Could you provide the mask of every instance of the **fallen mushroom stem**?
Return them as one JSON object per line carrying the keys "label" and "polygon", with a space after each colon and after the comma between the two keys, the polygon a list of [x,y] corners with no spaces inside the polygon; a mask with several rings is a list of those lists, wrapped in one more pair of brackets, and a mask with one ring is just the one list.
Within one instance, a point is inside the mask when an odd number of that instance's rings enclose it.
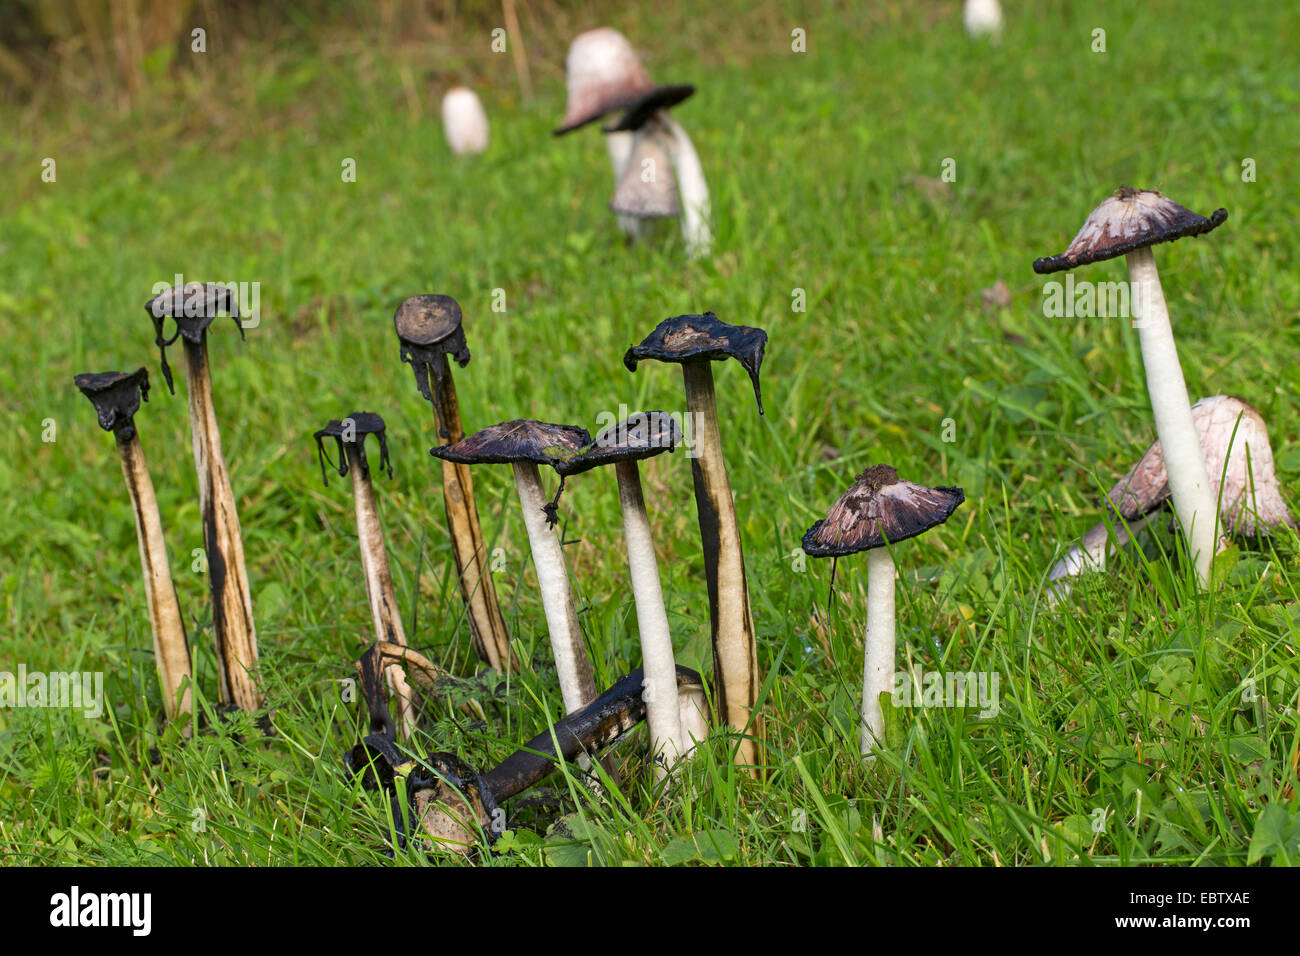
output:
{"label": "fallen mushroom stem", "polygon": [[875,746],[885,746],[885,721],[880,699],[881,695],[892,693],[895,663],[895,564],[887,546],[872,549],[868,555],[868,584],[861,728],[861,753],[868,758]]}
{"label": "fallen mushroom stem", "polygon": [[[672,643],[637,461],[622,461],[615,464],[629,568],[633,589],[643,661],[647,716],[652,751],[656,758],[656,772],[660,777],[692,746],[683,736],[681,710],[677,695],[663,692],[665,688],[676,688],[676,670]],[[698,731],[698,721],[691,724]]]}
{"label": "fallen mushroom stem", "polygon": [[597,697],[591,663],[584,644],[574,604],[563,552],[558,538],[548,521],[547,504],[537,464],[519,460],[512,465],[521,509],[536,571],[565,709],[571,714]]}
{"label": "fallen mushroom stem", "polygon": [[749,601],[740,534],[721,445],[712,370],[708,361],[682,363],[688,411],[694,427],[693,479],[710,602],[715,674],[715,701],[720,719],[741,733],[749,733],[739,741],[736,762],[758,767],[758,741],[762,735],[761,721],[753,708],[759,685],[755,633]]}
{"label": "fallen mushroom stem", "polygon": [[1139,336],[1157,434],[1163,448],[1174,507],[1201,585],[1208,585],[1211,563],[1217,551],[1217,509],[1198,435],[1194,422],[1155,260],[1150,246],[1126,254],[1130,280],[1136,285],[1140,312]]}
{"label": "fallen mushroom stem", "polygon": [[182,339],[187,363],[188,397],[204,539],[213,608],[213,624],[220,664],[222,699],[242,710],[253,710],[262,704],[262,695],[251,675],[258,659],[256,635],[240,528],[212,398],[211,374],[204,331],[201,342]]}
{"label": "fallen mushroom stem", "polygon": [[1071,546],[1048,574],[1049,587],[1047,596],[1048,606],[1053,607],[1069,595],[1071,587],[1066,579],[1090,571],[1103,571],[1111,554],[1124,547],[1132,537],[1148,523],[1148,515],[1127,522],[1117,518],[1112,532],[1103,521],[1090,528],[1078,543]]}

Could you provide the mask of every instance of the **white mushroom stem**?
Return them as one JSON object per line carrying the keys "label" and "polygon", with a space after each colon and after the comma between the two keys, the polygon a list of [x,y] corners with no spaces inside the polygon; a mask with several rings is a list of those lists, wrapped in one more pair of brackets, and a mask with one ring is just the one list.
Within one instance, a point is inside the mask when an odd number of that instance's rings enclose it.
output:
{"label": "white mushroom stem", "polygon": [[[187,636],[170,569],[155,493],[138,436],[134,431],[130,439],[118,438],[117,446],[124,476],[133,508],[152,634],[156,666],[166,715],[170,721],[180,715],[193,713],[191,660]],[[192,724],[187,723],[183,732],[187,737],[192,735]]]}
{"label": "white mushroom stem", "polygon": [[[350,469],[360,550],[368,600],[371,610],[376,642],[405,646],[407,642],[399,612],[372,483],[365,469],[359,444],[347,443],[345,447]],[[403,738],[409,738],[417,726],[413,695],[403,670],[395,662],[385,667],[386,679],[390,690],[399,700],[400,731]]]}
{"label": "white mushroom stem", "polygon": [[643,695],[647,708],[647,719],[657,775],[661,779],[681,754],[689,748],[682,735],[675,660],[650,527],[647,515],[637,461],[623,461],[615,465],[624,525],[625,539],[641,644],[643,673]]}
{"label": "white mushroom stem", "polygon": [[[619,187],[629,160],[632,154],[635,137],[635,133],[628,131],[621,131],[605,134],[604,138],[613,171],[614,185],[615,191]],[[620,230],[630,238],[635,239],[642,237],[644,228],[643,221],[635,216],[619,214],[617,220]]]}
{"label": "white mushroom stem", "polygon": [[667,110],[660,110],[656,118],[668,134],[667,141],[673,163],[681,208],[681,228],[688,255],[693,258],[707,255],[712,247],[711,214],[709,192],[700,161],[692,142],[686,132]]}
{"label": "white mushroom stem", "polygon": [[543,509],[547,502],[542,487],[537,465],[531,462],[514,462],[513,467],[517,491],[536,571],[566,713],[573,713],[597,697],[592,669],[577,618],[562,548],[554,529],[549,526]]}
{"label": "white mushroom stem", "polygon": [[754,711],[760,679],[757,661],[755,633],[748,595],[741,539],[719,433],[713,376],[710,361],[701,361],[682,364],[688,410],[693,428],[692,471],[710,603],[715,679],[714,695],[719,717],[737,732],[750,734],[740,741],[735,758],[737,763],[750,766],[756,776],[759,760],[757,739],[762,739],[762,723]]}
{"label": "white mushroom stem", "polygon": [[1069,595],[1071,588],[1069,582],[1064,579],[1092,571],[1103,571],[1110,555],[1125,545],[1132,535],[1146,525],[1148,517],[1141,517],[1126,524],[1117,518],[1112,536],[1109,532],[1105,523],[1101,521],[1086,533],[1079,543],[1072,545],[1051,570],[1048,575],[1049,586],[1047,596],[1048,607],[1053,607]]}
{"label": "white mushroom stem", "polygon": [[885,744],[885,722],[879,696],[892,693],[895,667],[895,566],[887,546],[872,549],[868,555],[868,584],[861,733],[861,753],[869,756],[872,749]]}
{"label": "white mushroom stem", "polygon": [[688,757],[698,743],[703,742],[708,734],[709,727],[707,699],[702,688],[698,687],[686,688],[682,686],[679,690],[678,704],[679,708],[679,719],[682,735],[685,745],[681,754],[682,758]]}
{"label": "white mushroom stem", "polygon": [[1174,509],[1196,566],[1197,576],[1202,587],[1208,584],[1211,563],[1216,552],[1217,509],[1175,345],[1167,308],[1153,254],[1148,246],[1128,254],[1126,258],[1130,279],[1136,286],[1139,319],[1139,338],[1157,432],[1162,447]]}
{"label": "white mushroom stem", "polygon": [[251,672],[258,658],[255,627],[239,522],[212,399],[211,377],[206,340],[201,345],[186,340],[188,398],[204,540],[213,606],[213,622],[219,656],[222,699],[242,710],[255,710],[263,701]]}

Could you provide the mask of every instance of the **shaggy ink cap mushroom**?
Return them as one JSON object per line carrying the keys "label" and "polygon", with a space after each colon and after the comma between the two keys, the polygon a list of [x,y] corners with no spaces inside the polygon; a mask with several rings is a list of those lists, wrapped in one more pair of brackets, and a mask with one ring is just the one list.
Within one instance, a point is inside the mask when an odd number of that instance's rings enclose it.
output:
{"label": "shaggy ink cap mushroom", "polygon": [[576,454],[593,442],[590,433],[582,427],[545,423],[534,420],[520,419],[489,426],[454,444],[431,448],[430,454],[441,459],[472,465],[485,463],[512,464],[518,462],[552,465],[558,461]]}
{"label": "shaggy ink cap mushroom", "polygon": [[630,42],[618,31],[611,28],[599,28],[582,33],[572,41],[566,59],[566,85],[568,95],[564,119],[553,135],[564,135],[618,110],[642,108],[642,103],[663,99],[679,102],[693,92],[693,88],[676,86],[656,87]]}
{"label": "shaggy ink cap mushroom", "polygon": [[562,476],[577,475],[601,466],[646,459],[665,452],[672,452],[683,439],[680,427],[668,413],[657,410],[637,413],[599,433],[589,445],[576,455],[553,462],[556,471]]}
{"label": "shaggy ink cap mushroom", "polygon": [[376,435],[380,446],[380,471],[387,471],[390,480],[393,475],[386,439],[386,424],[378,413],[355,412],[341,420],[330,420],[327,425],[313,434],[317,445],[324,483],[328,485],[326,466],[328,456],[324,448],[324,438],[335,438],[339,458],[336,470],[340,477],[347,476],[349,468],[345,445],[356,445],[360,467],[362,476],[369,477],[369,465],[364,449],[365,439],[368,435]]}
{"label": "shaggy ink cap mushroom", "polygon": [[117,371],[78,374],[74,378],[75,385],[95,406],[100,427],[113,432],[128,441],[135,433],[133,417],[139,409],[141,400],[148,401],[149,383],[147,370],[142,366],[134,372],[128,373]]}
{"label": "shaggy ink cap mushroom", "polygon": [[1124,186],[1094,209],[1063,254],[1036,259],[1032,265],[1036,273],[1045,274],[1068,270],[1091,263],[1119,257],[1138,249],[1191,236],[1204,235],[1221,225],[1229,216],[1225,208],[1217,209],[1207,218],[1194,213],[1155,190],[1140,190]]}
{"label": "shaggy ink cap mushroom", "polygon": [[[207,329],[224,309],[239,328],[241,339],[245,338],[236,300],[229,286],[221,283],[206,283],[193,282],[169,288],[150,299],[145,305],[155,328],[155,344],[159,347],[162,372],[170,393],[174,394],[173,378],[166,356],[166,348],[181,337],[197,345],[202,343]],[[176,322],[176,333],[168,339],[164,334],[165,320],[170,317]]]}
{"label": "shaggy ink cap mushroom", "polygon": [[858,476],[854,484],[831,508],[826,518],[818,521],[803,535],[802,548],[812,557],[840,557],[893,544],[917,536],[946,521],[965,500],[963,489],[954,487],[929,488],[900,478],[892,466],[882,464],[870,467]]}
{"label": "shaggy ink cap mushroom", "polygon": [[745,368],[752,382],[760,415],[764,414],[759,376],[768,334],[762,329],[726,324],[710,311],[700,315],[688,314],[665,319],[639,344],[628,349],[623,360],[629,371],[635,372],[639,361],[649,359],[678,364],[735,359]]}

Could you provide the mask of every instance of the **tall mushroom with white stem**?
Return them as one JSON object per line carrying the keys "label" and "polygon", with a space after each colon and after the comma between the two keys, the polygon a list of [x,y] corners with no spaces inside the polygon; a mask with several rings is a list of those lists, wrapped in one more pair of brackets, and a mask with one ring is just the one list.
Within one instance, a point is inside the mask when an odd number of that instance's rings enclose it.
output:
{"label": "tall mushroom with white stem", "polygon": [[647,721],[657,775],[661,780],[679,757],[685,755],[694,744],[684,736],[676,684],[676,664],[639,471],[639,461],[674,449],[683,436],[673,419],[663,411],[639,412],[599,433],[589,447],[575,456],[555,462],[555,468],[564,478],[613,463],[617,479],[629,569],[635,602],[645,678]]}
{"label": "tall mushroom with white stem", "polygon": [[[421,295],[405,299],[394,314],[394,325],[400,344],[400,358],[413,368],[417,390],[433,407],[440,440],[453,445],[465,437],[459,403],[448,355],[463,369],[471,359],[464,332],[462,310],[454,298],[444,295]],[[442,460],[443,498],[461,594],[466,606],[473,644],[479,659],[500,672],[519,668],[510,651],[508,631],[500,610],[477,511],[471,471],[464,463]]]}
{"label": "tall mushroom with white stem", "polygon": [[[396,598],[367,457],[364,446],[367,435],[376,435],[380,450],[380,469],[393,477],[386,440],[386,427],[381,415],[365,412],[355,412],[341,420],[330,420],[325,427],[314,433],[324,483],[328,486],[323,439],[332,437],[337,444],[338,458],[337,470],[340,477],[351,475],[357,528],[368,601],[371,610],[376,642],[405,648],[407,643]],[[400,666],[392,665],[384,669],[391,691],[398,697],[403,738],[409,738],[417,726],[413,693]]]}
{"label": "tall mushroom with white stem", "polygon": [[[168,720],[193,713],[191,658],[187,634],[171,574],[157,501],[134,420],[142,399],[147,401],[149,386],[147,370],[142,367],[132,374],[115,371],[75,375],[74,383],[95,406],[100,427],[113,433],[133,508],[152,635],[155,661],[165,713]],[[183,728],[184,736],[192,735],[192,723]]]}
{"label": "tall mushroom with white stem", "polygon": [[[631,45],[622,34],[611,28],[600,28],[582,33],[572,41],[566,60],[567,103],[565,117],[555,135],[564,135],[615,111],[644,109],[648,103],[657,104],[651,112],[663,110],[694,93],[691,86],[656,87]],[[642,235],[641,218],[676,214],[676,210],[666,212],[661,201],[651,203],[655,194],[671,191],[672,165],[676,153],[682,153],[687,170],[694,151],[684,133],[680,137],[686,144],[681,145],[675,131],[669,132],[671,120],[661,126],[665,132],[653,143],[633,134],[651,114],[645,113],[636,124],[623,131],[606,131],[605,140],[613,171],[619,228],[632,239]],[[644,161],[656,147],[670,162],[661,170],[655,169],[654,180],[640,185],[638,179],[629,180],[629,175],[641,173]],[[696,156],[693,170],[699,175],[691,181],[692,190],[704,182]],[[688,246],[700,253],[707,251],[707,243],[692,243],[688,238]],[[698,190],[691,193],[695,206],[699,207]],[[707,190],[705,191],[705,210],[707,222]],[[697,226],[694,235],[701,235]]]}
{"label": "tall mushroom with white stem", "polygon": [[1035,260],[1034,271],[1043,275],[1125,255],[1135,299],[1134,309],[1156,429],[1164,451],[1174,508],[1202,587],[1208,585],[1212,560],[1218,549],[1217,519],[1214,498],[1192,415],[1167,309],[1151,246],[1209,232],[1227,220],[1227,211],[1219,208],[1208,218],[1199,216],[1157,192],[1122,187],[1090,214],[1064,254]]}
{"label": "tall mushroom with white stem", "polygon": [[737,732],[749,735],[741,739],[734,759],[758,774],[762,722],[754,707],[761,681],[739,527],[723,454],[717,414],[712,362],[735,358],[747,370],[753,386],[760,416],[763,412],[759,374],[767,338],[764,330],[722,323],[711,311],[700,315],[684,315],[666,319],[639,344],[626,351],[623,364],[632,372],[642,359],[681,364],[692,430],[690,455],[709,597],[715,676],[714,693],[718,717]]}
{"label": "tall mushroom with white stem", "polygon": [[449,146],[455,155],[479,155],[487,149],[489,138],[489,125],[486,113],[478,96],[471,90],[465,87],[456,87],[445,93],[441,106],[444,133]]}
{"label": "tall mushroom with white stem", "polygon": [[815,523],[803,536],[802,547],[809,556],[835,558],[868,550],[868,591],[861,728],[861,753],[867,757],[875,747],[884,745],[886,730],[880,696],[892,693],[896,660],[895,639],[895,565],[890,549],[899,542],[917,536],[946,521],[965,499],[963,490],[955,487],[928,488],[900,478],[893,467],[881,464],[866,469],[847,492],[832,506],[826,518]]}
{"label": "tall mushroom with white stem", "polygon": [[[208,565],[214,627],[220,666],[222,700],[242,710],[255,710],[264,699],[252,675],[258,656],[250,591],[236,505],[224,456],[212,396],[212,383],[207,344],[207,329],[224,310],[244,334],[232,290],[222,284],[189,283],[164,290],[145,305],[153,323],[164,377],[170,391],[174,391],[172,376],[166,357],[166,347],[181,337],[185,355],[190,417],[206,558]],[[164,324],[167,317],[175,319],[177,332],[170,338],[164,337]]]}
{"label": "tall mushroom with white stem", "polygon": [[657,180],[663,176],[655,160],[656,155],[665,155],[671,164],[673,193],[679,209],[682,235],[689,256],[695,258],[709,254],[712,246],[711,212],[709,192],[698,155],[689,136],[667,109],[694,93],[692,86],[662,87],[635,105],[616,123],[605,128],[606,135],[621,135],[630,130],[637,130],[627,167],[610,206],[616,213],[635,215],[663,215],[652,205],[653,212],[639,212],[645,205],[644,193],[657,189],[663,191]]}
{"label": "tall mushroom with white stem", "polygon": [[[1250,538],[1280,526],[1296,527],[1296,522],[1283,500],[1265,423],[1259,412],[1243,400],[1229,396],[1212,396],[1196,402],[1191,409],[1213,496],[1219,505],[1221,522],[1229,533]],[[1160,440],[1150,446],[1139,461],[1107,494],[1106,506],[1116,517],[1112,534],[1105,521],[1098,523],[1051,568],[1049,602],[1054,604],[1069,594],[1068,578],[1090,570],[1104,570],[1107,559],[1168,502],[1171,490]]]}
{"label": "tall mushroom with white stem", "polygon": [[562,547],[552,526],[553,506],[548,505],[537,466],[571,456],[592,443],[590,434],[583,428],[524,420],[516,420],[489,426],[454,443],[432,448],[430,454],[443,460],[470,465],[489,463],[512,464],[521,511],[529,539],[565,709],[569,714],[589,703],[596,695],[593,671],[578,621]]}

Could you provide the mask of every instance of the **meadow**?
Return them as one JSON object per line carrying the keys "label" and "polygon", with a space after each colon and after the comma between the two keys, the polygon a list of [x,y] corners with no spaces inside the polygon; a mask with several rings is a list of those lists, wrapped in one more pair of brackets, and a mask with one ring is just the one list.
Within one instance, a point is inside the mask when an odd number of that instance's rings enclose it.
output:
{"label": "meadow", "polygon": [[[1051,610],[1043,581],[1061,552],[1100,517],[1099,499],[1155,437],[1136,335],[1123,318],[1048,317],[1034,258],[1061,252],[1091,209],[1120,185],[1158,189],[1201,215],[1226,206],[1223,228],[1156,249],[1190,396],[1238,394],[1263,412],[1288,497],[1300,486],[1300,236],[1293,221],[1300,196],[1300,7],[1225,0],[1006,4],[1007,30],[999,46],[969,40],[956,3],[711,4],[707,12],[636,0],[621,9],[576,8],[529,51],[536,95],[522,98],[509,56],[491,53],[488,29],[382,47],[339,27],[314,46],[248,38],[207,62],[170,68],[127,107],[89,99],[0,108],[0,438],[0,669],[103,672],[108,708],[99,720],[45,707],[0,709],[0,861],[25,864],[443,865],[467,861],[387,848],[387,803],[348,780],[341,763],[367,716],[339,690],[372,637],[346,480],[323,486],[311,432],[355,410],[384,415],[395,474],[375,481],[409,641],[457,676],[423,711],[420,750],[449,750],[486,769],[563,713],[509,468],[476,468],[479,516],[499,560],[494,580],[524,673],[476,673],[443,514],[433,418],[399,359],[392,312],[409,295],[446,292],[461,302],[472,363],[455,373],[466,430],[521,417],[586,426],[620,408],[682,410],[680,373],[651,363],[629,375],[621,355],[667,316],[706,311],[768,332],[762,417],[736,364],[715,366],[724,443],[744,541],[761,671],[767,772],[755,780],[732,766],[728,734],[715,732],[667,790],[655,786],[641,729],[614,749],[624,780],[598,795],[566,770],[509,807],[509,832],[474,865],[640,864],[839,865],[1235,865],[1300,862],[1299,541],[1288,529],[1220,555],[1214,588],[1201,592],[1165,520]],[[248,714],[220,720],[206,576],[191,567],[202,540],[183,381],[167,394],[143,303],[176,275],[260,283],[260,321],[243,342],[224,320],[210,334],[215,400],[239,508],[274,736],[263,737]],[[629,248],[609,213],[610,169],[595,129],[552,139],[564,106],[563,47],[575,32],[607,22],[633,39],[656,80],[699,87],[675,113],[694,139],[712,192],[716,240],[712,256],[688,262],[674,222]],[[881,461],[921,484],[962,486],[968,500],[946,524],[897,548],[900,669],[998,675],[996,713],[946,705],[899,709],[889,750],[871,766],[857,752],[866,560],[804,560],[798,541],[865,467]],[[114,449],[71,379],[78,372],[145,366],[155,386],[138,417],[194,652],[201,730],[191,741],[164,729],[132,521]],[[566,551],[599,687],[640,664],[614,478],[596,471],[568,481],[561,507]],[[688,460],[665,454],[641,468],[679,662],[710,673],[709,616]],[[457,160],[443,142],[437,99],[453,81],[475,86],[493,122],[488,153]],[[1089,280],[1124,280],[1119,260],[1090,267]],[[1002,280],[1010,303],[987,306],[982,292]]]}

